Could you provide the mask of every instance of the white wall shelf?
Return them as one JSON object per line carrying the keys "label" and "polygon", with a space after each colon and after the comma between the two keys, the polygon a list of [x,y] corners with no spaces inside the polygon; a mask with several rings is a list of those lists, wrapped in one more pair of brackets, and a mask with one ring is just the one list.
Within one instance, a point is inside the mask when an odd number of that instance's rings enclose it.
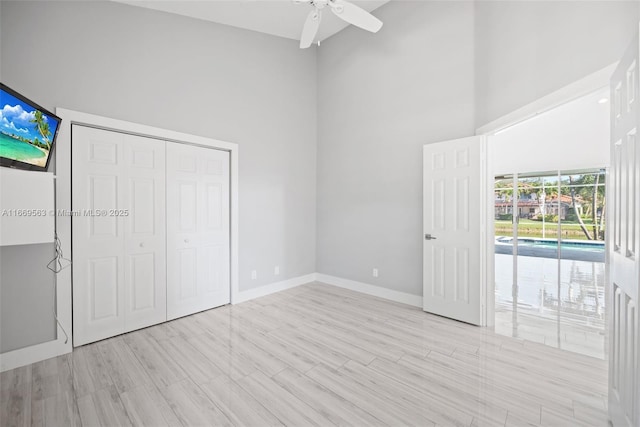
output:
{"label": "white wall shelf", "polygon": [[54,177],[53,173],[19,170],[7,168],[0,168],[0,246],[48,243],[54,242],[55,228]]}

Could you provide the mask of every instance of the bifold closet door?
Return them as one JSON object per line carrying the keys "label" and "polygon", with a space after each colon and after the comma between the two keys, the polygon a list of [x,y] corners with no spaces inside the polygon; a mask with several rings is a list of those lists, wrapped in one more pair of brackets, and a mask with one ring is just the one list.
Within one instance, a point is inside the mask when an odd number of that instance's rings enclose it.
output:
{"label": "bifold closet door", "polygon": [[165,219],[165,142],[121,133],[75,125],[72,128],[72,176],[73,290],[73,327],[74,347],[166,320]]}
{"label": "bifold closet door", "polygon": [[230,303],[229,196],[229,152],[181,144],[167,143],[167,318],[171,319]]}

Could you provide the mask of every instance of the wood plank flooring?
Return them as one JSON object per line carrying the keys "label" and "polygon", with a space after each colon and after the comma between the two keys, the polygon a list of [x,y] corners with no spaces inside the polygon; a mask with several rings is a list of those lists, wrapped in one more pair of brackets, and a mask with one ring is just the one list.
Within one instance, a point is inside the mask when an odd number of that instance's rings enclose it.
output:
{"label": "wood plank flooring", "polygon": [[498,335],[489,329],[478,328],[428,314],[419,309],[322,284],[314,283],[233,306],[226,306],[75,349],[73,353],[0,374],[0,426],[192,426],[402,426],[606,426],[607,369],[604,361],[530,342]]}

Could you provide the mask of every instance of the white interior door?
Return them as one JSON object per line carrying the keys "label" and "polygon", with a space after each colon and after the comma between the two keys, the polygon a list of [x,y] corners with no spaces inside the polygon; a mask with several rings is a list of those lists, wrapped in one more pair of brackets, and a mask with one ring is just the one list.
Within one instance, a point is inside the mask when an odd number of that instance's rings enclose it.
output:
{"label": "white interior door", "polygon": [[122,139],[125,164],[124,182],[127,211],[124,217],[124,239],[125,317],[125,331],[130,331],[166,321],[166,255],[165,172],[165,141],[123,134]]}
{"label": "white interior door", "polygon": [[609,363],[609,414],[614,427],[640,427],[640,379],[639,354],[640,328],[638,312],[638,300],[640,292],[640,254],[638,245],[640,241],[640,151],[637,134],[640,118],[638,91],[640,85],[639,60],[639,43],[637,35],[617,67],[611,81],[611,129],[612,165],[610,171],[608,191],[613,202],[608,229],[609,237],[609,302],[611,309],[609,317],[609,340],[610,344]]}
{"label": "white interior door", "polygon": [[168,299],[167,310],[168,318],[171,319],[230,303],[229,198],[229,152],[181,144],[167,143],[167,239]]}
{"label": "white interior door", "polygon": [[74,125],[72,129],[72,181],[73,281],[74,345],[81,345],[166,320],[165,225],[164,142],[110,131]]}
{"label": "white interior door", "polygon": [[485,137],[470,137],[461,139],[425,145],[424,150],[423,212],[424,218],[423,284],[423,309],[428,312],[477,325],[484,323],[485,280],[484,276],[486,237],[484,231],[486,194]]}
{"label": "white interior door", "polygon": [[96,215],[92,213],[124,208],[126,204],[122,181],[125,169],[121,142],[122,136],[115,133],[74,125],[72,129],[72,212],[78,212],[72,219],[73,271],[73,340],[75,346],[123,333],[125,320],[124,311],[124,260],[123,243],[124,229],[122,216]]}

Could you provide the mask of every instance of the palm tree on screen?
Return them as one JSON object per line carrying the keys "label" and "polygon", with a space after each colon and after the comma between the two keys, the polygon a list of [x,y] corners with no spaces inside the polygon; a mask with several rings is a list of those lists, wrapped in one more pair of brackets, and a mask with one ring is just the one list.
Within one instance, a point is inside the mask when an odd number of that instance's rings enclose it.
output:
{"label": "palm tree on screen", "polygon": [[35,124],[39,132],[42,136],[47,147],[50,148],[50,140],[51,132],[49,128],[49,125],[44,115],[40,111],[36,110],[34,112],[34,118],[29,121]]}

